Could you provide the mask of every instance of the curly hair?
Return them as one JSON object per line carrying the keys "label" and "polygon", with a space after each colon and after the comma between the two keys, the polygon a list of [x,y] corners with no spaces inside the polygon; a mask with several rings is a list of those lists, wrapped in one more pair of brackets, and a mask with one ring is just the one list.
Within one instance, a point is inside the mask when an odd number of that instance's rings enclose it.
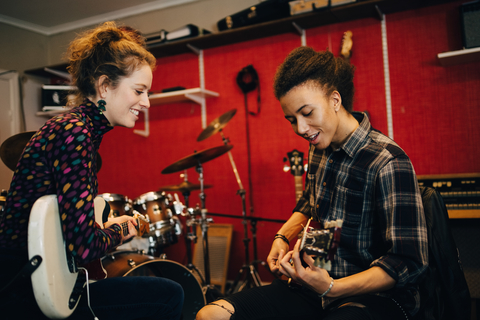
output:
{"label": "curly hair", "polygon": [[108,83],[113,86],[117,86],[122,77],[128,76],[138,68],[141,64],[147,64],[153,70],[156,64],[156,59],[146,48],[144,39],[139,32],[130,27],[125,26],[119,27],[113,22],[106,22],[96,28],[85,32],[81,34],[74,40],[70,44],[66,55],[69,62],[67,69],[72,77],[72,85],[77,87],[74,104],[79,104],[83,102],[85,98],[96,95],[96,90],[95,83],[102,75],[106,75]]}
{"label": "curly hair", "polygon": [[353,107],[354,89],[353,80],[355,68],[342,58],[334,57],[333,53],[326,51],[321,51],[317,52],[313,49],[309,47],[298,47],[292,51],[278,68],[274,78],[274,83],[273,87],[275,96],[278,100],[288,93],[292,88],[307,83],[317,85],[322,89],[327,96],[331,94],[335,90],[339,92],[342,98],[342,104],[348,112],[353,112]]}

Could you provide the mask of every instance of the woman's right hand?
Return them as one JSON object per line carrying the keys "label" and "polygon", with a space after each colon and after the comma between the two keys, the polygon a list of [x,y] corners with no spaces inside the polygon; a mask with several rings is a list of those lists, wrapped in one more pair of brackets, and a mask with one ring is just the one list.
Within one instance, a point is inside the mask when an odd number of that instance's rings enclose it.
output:
{"label": "woman's right hand", "polygon": [[285,241],[280,238],[278,238],[273,241],[271,249],[269,254],[267,258],[267,262],[270,269],[274,274],[281,275],[280,270],[279,272],[280,262],[281,260],[284,256],[289,250],[289,246]]}

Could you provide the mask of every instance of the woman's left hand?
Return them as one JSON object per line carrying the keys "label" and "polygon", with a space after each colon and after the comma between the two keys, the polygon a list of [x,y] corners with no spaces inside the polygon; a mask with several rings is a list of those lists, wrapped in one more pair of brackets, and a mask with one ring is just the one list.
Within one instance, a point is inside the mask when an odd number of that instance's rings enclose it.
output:
{"label": "woman's left hand", "polygon": [[[122,228],[122,243],[131,238],[137,235],[137,228],[136,230],[137,223],[136,219],[130,216],[126,215],[123,215],[118,217],[110,218],[108,220],[105,224],[105,228],[107,228],[113,224],[119,224]],[[121,224],[125,222],[127,222],[128,234],[124,236],[124,228]]]}
{"label": "woman's left hand", "polygon": [[[280,272],[294,281],[320,294],[324,292],[329,288],[331,280],[330,276],[326,270],[315,266],[313,258],[307,254],[299,251],[301,240],[298,240],[293,251],[287,252],[280,262]],[[302,259],[308,265],[305,268],[302,264]],[[301,258],[300,254],[302,254],[302,258]]]}

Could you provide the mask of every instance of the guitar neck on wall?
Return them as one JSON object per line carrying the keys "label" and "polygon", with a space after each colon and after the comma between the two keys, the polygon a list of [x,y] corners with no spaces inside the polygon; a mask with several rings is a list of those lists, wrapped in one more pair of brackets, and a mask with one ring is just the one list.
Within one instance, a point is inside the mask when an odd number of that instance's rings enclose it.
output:
{"label": "guitar neck on wall", "polygon": [[290,172],[294,175],[295,193],[297,203],[303,192],[303,181],[302,177],[305,171],[303,163],[304,161],[304,153],[295,149],[292,151],[287,153],[287,158],[289,162],[290,166]]}

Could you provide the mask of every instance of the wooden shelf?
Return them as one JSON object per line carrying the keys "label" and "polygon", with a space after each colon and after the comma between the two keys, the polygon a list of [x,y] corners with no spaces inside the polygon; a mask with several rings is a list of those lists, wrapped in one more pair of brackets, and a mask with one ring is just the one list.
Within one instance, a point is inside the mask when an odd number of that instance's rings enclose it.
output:
{"label": "wooden shelf", "polygon": [[179,102],[189,102],[194,101],[192,102],[200,103],[201,99],[204,99],[210,97],[218,97],[219,93],[204,89],[198,88],[193,88],[191,89],[182,90],[163,93],[153,94],[149,96],[151,106],[155,106],[155,105],[172,103]]}
{"label": "wooden shelf", "polygon": [[[288,33],[298,33],[297,26],[302,29],[307,29],[325,25],[365,18],[376,18],[381,19],[383,14],[388,14],[407,10],[411,10],[456,1],[455,0],[359,0],[357,2],[328,8],[322,8],[317,11],[288,17],[281,19],[224,31],[187,39],[165,43],[150,47],[149,50],[154,56],[158,58],[186,53],[192,53],[192,47],[201,50],[273,36]],[[25,73],[32,75],[50,78],[54,76],[43,68],[26,70]],[[52,66],[49,68],[60,71],[65,71],[67,63]]]}
{"label": "wooden shelf", "polygon": [[480,47],[477,48],[465,49],[455,51],[440,53],[437,56],[442,66],[449,66],[467,63],[480,61]]}
{"label": "wooden shelf", "polygon": [[67,109],[63,109],[65,110],[46,111],[42,111],[36,112],[36,116],[39,116],[52,117],[63,113],[69,110]]}
{"label": "wooden shelf", "polygon": [[480,218],[480,209],[466,209],[464,210],[448,210],[448,214],[450,219],[476,219]]}

